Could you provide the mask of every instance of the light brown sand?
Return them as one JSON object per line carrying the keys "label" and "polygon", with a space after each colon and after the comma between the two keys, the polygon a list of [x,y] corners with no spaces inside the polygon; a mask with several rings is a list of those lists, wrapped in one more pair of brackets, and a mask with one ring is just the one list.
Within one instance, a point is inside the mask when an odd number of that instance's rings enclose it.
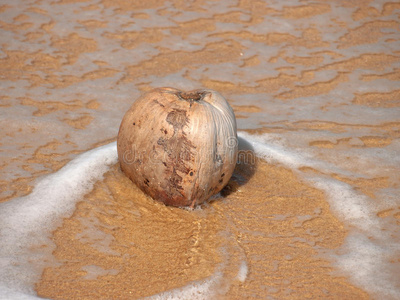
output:
{"label": "light brown sand", "polygon": [[[96,187],[78,206],[73,216],[65,220],[62,227],[54,232],[53,239],[57,246],[54,255],[60,263],[58,267],[46,269],[36,288],[40,296],[56,299],[111,299],[123,299],[143,297],[185,285],[192,281],[206,278],[218,270],[221,263],[225,264],[222,270],[224,277],[233,282],[229,291],[224,297],[228,299],[252,298],[253,293],[268,294],[280,298],[290,298],[323,297],[349,299],[368,299],[367,294],[349,283],[345,278],[331,276],[332,268],[327,260],[319,257],[315,245],[334,250],[342,243],[346,233],[342,225],[332,214],[322,192],[301,183],[292,172],[281,167],[272,166],[260,161],[257,167],[246,164],[238,165],[232,180],[223,193],[224,197],[215,200],[201,210],[191,211],[166,207],[148,198],[124,176],[116,165]],[[91,265],[98,266],[106,270],[116,270],[117,274],[99,276],[94,279],[85,279],[88,274],[84,268]],[[235,279],[240,263],[246,259],[250,271],[244,284]],[[107,235],[112,239],[106,247],[100,242]],[[104,233],[104,236],[88,231],[91,226]],[[299,216],[311,216],[305,220],[298,220]]]}
{"label": "light brown sand", "polygon": [[[305,184],[288,169],[260,161],[257,166],[239,165],[224,197],[216,200],[201,210],[191,211],[165,207],[144,195],[123,176],[117,164],[77,206],[76,211],[52,236],[57,246],[54,255],[61,265],[46,269],[36,287],[39,296],[58,299],[128,299],[146,296],[184,285],[194,280],[206,278],[221,269],[230,285],[225,299],[243,299],[269,295],[281,299],[328,298],[343,299],[368,299],[367,293],[352,285],[348,279],[331,274],[332,265],[317,254],[316,246],[334,250],[343,243],[346,233],[344,226],[332,213],[322,192]],[[265,1],[244,0],[234,7],[237,11],[198,18],[169,27],[156,26],[139,31],[123,30],[103,35],[111,41],[119,41],[119,48],[131,50],[145,44],[157,44],[158,54],[137,63],[126,62],[123,69],[117,70],[99,57],[96,61],[99,70],[85,70],[81,76],[56,73],[68,66],[74,66],[81,57],[100,51],[98,43],[89,35],[99,28],[106,28],[113,18],[77,22],[76,26],[84,26],[89,34],[85,37],[72,32],[63,38],[54,28],[59,20],[33,4],[11,22],[0,21],[0,29],[11,33],[28,43],[40,46],[43,37],[49,38],[57,54],[48,54],[45,49],[34,51],[14,49],[7,44],[2,45],[3,54],[0,58],[0,78],[13,82],[24,79],[27,83],[25,97],[13,97],[11,88],[1,95],[0,108],[21,107],[31,118],[29,123],[9,115],[2,121],[0,135],[1,159],[0,202],[30,193],[36,178],[58,170],[77,154],[115,139],[115,134],[102,133],[102,114],[113,109],[103,102],[85,95],[75,95],[76,99],[46,101],[30,95],[29,89],[44,87],[48,93],[80,83],[89,84],[93,81],[111,77],[120,72],[124,73],[118,84],[132,84],[132,89],[143,91],[151,89],[153,83],[139,78],[150,75],[165,76],[186,68],[193,71],[203,64],[238,63],[241,67],[234,76],[242,77],[241,69],[257,67],[262,62],[274,63],[282,61],[290,65],[279,69],[278,76],[265,76],[249,84],[205,78],[198,79],[199,85],[218,90],[229,98],[235,94],[270,94],[283,101],[294,101],[299,97],[324,95],[338,88],[340,84],[350,82],[352,72],[362,67],[370,72],[362,76],[362,81],[388,80],[399,81],[398,71],[381,74],[384,68],[400,61],[400,53],[366,53],[346,58],[339,52],[353,46],[377,43],[385,37],[385,28],[399,30],[399,21],[382,22],[377,19],[396,13],[400,6],[388,1],[381,10],[368,5],[370,1],[345,1],[341,4],[355,10],[350,23],[336,20],[337,28],[347,28],[336,49],[326,42],[317,24],[301,29],[301,35],[278,32],[258,35],[245,30],[210,34],[208,44],[200,50],[173,50],[163,45],[166,30],[185,38],[192,33],[214,32],[218,22],[252,25],[260,24],[266,15],[280,16],[285,21],[301,20],[330,11],[329,5],[315,3],[276,10],[265,5]],[[298,122],[266,122],[251,133],[280,133],[305,130],[326,131],[334,133],[349,131],[358,136],[358,130],[369,131],[361,137],[362,144],[355,144],[349,139],[311,141],[309,147],[339,150],[360,147],[385,147],[400,137],[400,122],[387,122],[376,125],[343,123],[309,120]],[[163,7],[164,1],[104,1],[100,3],[117,14],[132,10],[132,19],[151,19],[147,13],[134,13],[138,9],[155,8],[158,15],[179,14]],[[351,104],[372,107],[399,107],[399,90],[384,92],[356,92]],[[365,180],[344,177],[336,174],[325,174],[350,184],[361,192],[374,198],[377,189],[392,186],[387,177],[379,176]],[[281,48],[278,55],[271,57],[254,56],[246,59],[241,59],[241,53],[246,50],[245,42],[258,43]],[[196,1],[190,5],[185,1],[171,1],[179,12],[202,12],[208,1]],[[233,106],[238,118],[248,118],[262,110],[250,103]],[[248,261],[249,274],[244,284],[235,278],[242,260]],[[28,12],[51,19],[33,31]],[[287,54],[287,47],[304,47],[314,53],[307,57]],[[315,81],[315,73],[331,70],[340,72],[334,78]],[[97,277],[84,270],[86,266],[98,266],[106,271]],[[103,14],[101,6],[87,2],[86,10]],[[393,215],[399,219],[397,209],[380,212],[379,217]],[[86,132],[87,143],[82,145],[74,137]],[[290,115],[290,112],[263,111],[267,114]],[[58,127],[55,135],[48,130],[56,123]],[[120,100],[127,108],[133,99]],[[0,11],[6,11],[12,6],[0,5]],[[303,221],[296,217],[305,215],[313,216]],[[329,63],[323,62],[326,55],[335,61]],[[292,72],[295,67],[303,71],[297,75]],[[56,5],[76,2],[66,0]],[[364,23],[357,27],[355,21]]]}

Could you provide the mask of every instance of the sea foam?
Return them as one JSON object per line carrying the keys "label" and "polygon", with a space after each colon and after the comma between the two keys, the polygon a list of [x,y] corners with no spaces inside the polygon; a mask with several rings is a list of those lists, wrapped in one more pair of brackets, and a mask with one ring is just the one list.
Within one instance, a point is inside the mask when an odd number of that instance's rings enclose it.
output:
{"label": "sea foam", "polygon": [[159,294],[148,297],[145,299],[154,300],[183,300],[187,299],[200,300],[213,299],[216,293],[215,287],[219,284],[222,278],[222,273],[218,272],[213,275],[203,280],[196,281],[189,284],[183,287],[174,289],[169,291],[163,292]]}
{"label": "sea foam", "polygon": [[333,178],[325,176],[303,173],[299,167],[310,167],[326,173],[332,173],[347,174],[347,172],[327,162],[317,160],[306,154],[287,149],[272,140],[268,134],[257,136],[251,135],[245,132],[239,132],[238,137],[246,141],[259,157],[271,162],[277,162],[298,172],[304,179],[317,188],[325,192],[328,201],[332,210],[345,224],[350,231],[343,246],[338,250],[339,254],[330,252],[329,257],[336,268],[345,274],[356,284],[376,297],[388,299],[400,299],[400,285],[397,280],[400,267],[398,259],[400,252],[400,244],[394,239],[399,228],[391,227],[385,227],[383,221],[377,217],[378,206],[368,197],[355,191],[352,186]]}
{"label": "sea foam", "polygon": [[100,147],[82,154],[70,162],[58,171],[43,178],[36,185],[31,194],[0,204],[0,239],[1,243],[0,254],[0,296],[5,299],[23,299],[22,294],[27,299],[35,299],[34,283],[39,280],[42,269],[52,260],[51,252],[54,247],[49,239],[50,233],[57,227],[62,217],[67,217],[71,215],[78,200],[93,188],[93,184],[102,177],[109,167],[117,162],[116,142]]}
{"label": "sea foam", "polygon": [[[0,249],[0,295],[2,299],[39,299],[35,296],[34,283],[40,279],[41,270],[52,261],[51,251],[53,246],[48,236],[60,223],[61,217],[68,217],[73,211],[76,203],[83,195],[91,190],[95,181],[100,180],[109,167],[117,162],[116,143],[111,143],[80,155],[54,174],[45,177],[38,182],[31,194],[0,204],[0,241],[2,245]],[[318,175],[302,174],[308,182],[325,192],[332,209],[348,226],[352,228],[339,252],[330,254],[335,267],[349,276],[353,282],[371,293],[390,299],[400,298],[400,289],[394,275],[398,266],[392,263],[393,255],[400,252],[399,245],[392,241],[390,232],[382,232],[382,222],[377,218],[372,205],[367,197],[358,193],[349,185],[332,178]],[[314,159],[309,155],[292,151],[272,141],[268,135],[256,136],[241,131],[238,138],[245,142],[241,145],[253,150],[257,156],[271,162],[276,162],[302,173],[300,167],[308,166],[324,171],[338,171],[337,167],[328,163]],[[180,288],[154,295],[152,299],[208,299],[214,294],[221,280],[221,273],[217,272],[212,276]],[[246,263],[239,267],[237,279],[242,282],[246,280],[249,270]],[[47,245],[47,247],[36,248],[42,245]]]}

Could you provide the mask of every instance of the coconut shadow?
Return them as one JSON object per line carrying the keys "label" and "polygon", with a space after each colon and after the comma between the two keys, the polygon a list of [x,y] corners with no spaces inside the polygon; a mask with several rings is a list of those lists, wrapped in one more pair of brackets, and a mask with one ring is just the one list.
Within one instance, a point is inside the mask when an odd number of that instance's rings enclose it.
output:
{"label": "coconut shadow", "polygon": [[239,188],[247,183],[251,179],[255,172],[257,165],[257,160],[258,158],[255,153],[253,146],[249,142],[242,138],[238,136],[238,156],[237,163],[231,178],[226,186],[221,190],[220,195],[224,198],[236,192]]}

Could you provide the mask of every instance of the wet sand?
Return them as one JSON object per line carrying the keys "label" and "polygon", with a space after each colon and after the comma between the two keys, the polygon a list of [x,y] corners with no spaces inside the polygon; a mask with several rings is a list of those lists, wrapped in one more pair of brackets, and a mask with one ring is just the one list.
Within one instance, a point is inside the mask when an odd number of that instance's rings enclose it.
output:
{"label": "wet sand", "polygon": [[[219,298],[238,299],[275,298],[279,299],[310,298],[359,299],[392,297],[362,288],[325,253],[339,253],[354,226],[332,208],[326,193],[305,179],[310,174],[344,183],[374,204],[373,215],[383,222],[383,232],[400,225],[400,206],[397,195],[400,179],[400,169],[396,155],[400,147],[399,87],[400,73],[400,5],[391,1],[314,2],[310,3],[291,1],[282,5],[278,2],[246,1],[230,4],[224,1],[196,1],[192,3],[177,1],[64,1],[37,3],[12,2],[1,5],[0,102],[0,203],[29,194],[40,177],[57,171],[79,154],[115,140],[122,117],[133,101],[143,92],[159,86],[172,86],[185,89],[203,87],[215,89],[225,95],[235,111],[239,130],[258,135],[267,134],[271,140],[314,159],[335,165],[342,171],[305,166],[293,168],[258,158],[256,164],[241,161],[225,191],[210,203],[194,211],[165,207],[141,193],[121,172],[117,163],[78,204],[72,216],[63,220],[51,237],[56,247],[53,253],[58,265],[46,268],[35,288],[40,297],[56,299],[128,299],[149,296],[212,278]],[[400,263],[399,252],[395,250],[391,259],[396,266]],[[400,239],[398,233],[393,235],[393,244]]]}
{"label": "wet sand", "polygon": [[[239,164],[233,178],[220,196],[200,210],[191,211],[166,207],[148,198],[125,177],[116,165],[84,200],[78,204],[73,216],[63,221],[63,226],[52,234],[57,247],[54,254],[60,264],[57,268],[47,268],[36,288],[40,296],[56,299],[83,299],[106,298],[125,299],[149,296],[183,286],[195,281],[208,278],[218,271],[223,272],[223,280],[216,285],[221,294],[218,298],[231,299],[253,298],[256,294],[281,298],[321,297],[325,298],[368,299],[368,294],[352,285],[345,278],[330,275],[333,270],[328,261],[318,255],[317,247],[335,249],[343,242],[346,232],[343,226],[331,212],[322,192],[299,181],[290,170],[262,162],[257,165]],[[246,263],[249,271],[245,283],[237,277],[242,263]],[[92,266],[97,266],[93,272],[87,270]]]}

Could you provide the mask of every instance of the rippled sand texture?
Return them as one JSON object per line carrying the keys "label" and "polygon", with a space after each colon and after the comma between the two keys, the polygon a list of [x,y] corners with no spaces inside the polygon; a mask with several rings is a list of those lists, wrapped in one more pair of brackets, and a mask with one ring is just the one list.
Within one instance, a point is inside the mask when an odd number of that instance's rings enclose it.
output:
{"label": "rippled sand texture", "polygon": [[[313,296],[322,298],[328,296],[344,299],[368,297],[365,293],[351,285],[342,277],[330,277],[332,269],[327,260],[318,257],[317,248],[337,248],[343,241],[347,231],[330,212],[322,192],[303,184],[289,170],[261,163],[257,166],[239,165],[231,182],[223,192],[223,196],[201,210],[191,211],[166,207],[153,201],[141,193],[121,172],[117,166],[107,174],[105,180],[79,204],[73,216],[64,222],[64,226],[54,232],[54,240],[58,246],[54,254],[61,263],[59,267],[46,269],[37,288],[39,294],[46,297],[75,299],[98,298],[106,299],[115,298],[143,297],[180,287],[196,280],[212,277],[214,273],[222,273],[222,279],[216,279],[212,287],[222,299],[222,294],[228,299],[241,299],[249,297],[272,295],[280,298]],[[250,271],[244,283],[238,273],[242,264],[246,264]]]}
{"label": "rippled sand texture", "polygon": [[[395,229],[400,225],[400,138],[400,4],[394,1],[223,1],[129,1],[115,0],[85,1],[62,0],[58,1],[3,1],[0,5],[0,202],[28,194],[40,176],[57,171],[78,154],[115,139],[122,116],[140,94],[154,87],[169,86],[186,89],[202,87],[215,89],[225,95],[236,112],[239,130],[266,136],[266,141],[320,163],[314,164],[271,161],[240,165],[224,196],[202,209],[192,212],[164,207],[144,196],[114,167],[77,206],[76,213],[54,232],[53,239],[57,247],[54,254],[61,265],[46,269],[36,286],[38,294],[43,297],[66,299],[130,298],[148,296],[182,286],[197,280],[211,279],[215,289],[230,299],[275,297],[280,299],[307,298],[367,299],[371,295],[379,297],[381,290],[368,290],[369,283],[350,276],[342,262],[336,265],[321,253],[338,250],[345,252],[349,232],[355,228],[371,241],[390,251],[387,260],[397,268],[400,263],[399,234]],[[330,195],[307,178],[339,182],[365,199],[366,213],[377,217],[378,227],[358,224],[334,203]],[[384,233],[390,236],[392,243],[378,239]],[[371,281],[384,280],[378,276]]]}

